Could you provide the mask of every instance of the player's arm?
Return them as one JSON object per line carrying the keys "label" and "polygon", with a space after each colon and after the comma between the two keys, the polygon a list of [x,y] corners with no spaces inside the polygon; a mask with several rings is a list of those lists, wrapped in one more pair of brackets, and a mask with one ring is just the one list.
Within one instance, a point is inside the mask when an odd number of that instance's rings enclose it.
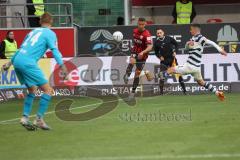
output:
{"label": "player's arm", "polygon": [[151,51],[152,51],[153,45],[152,44],[148,44],[146,49],[145,50],[138,54],[138,58],[141,59],[147,54]]}
{"label": "player's arm", "polygon": [[191,39],[187,42],[186,42],[185,46],[185,50],[189,50],[189,46],[193,46],[194,45],[194,41]]}
{"label": "player's arm", "polygon": [[178,52],[178,43],[177,42],[174,38],[170,37],[170,41],[173,45],[174,46],[173,53],[174,58],[175,57],[177,52]]}
{"label": "player's arm", "polygon": [[156,56],[160,59],[161,54],[158,46],[157,45],[157,41],[156,41],[153,46],[154,50]]}
{"label": "player's arm", "polygon": [[146,49],[140,53],[139,53],[138,57],[140,58],[138,59],[142,59],[142,57],[152,51],[153,45],[152,44],[148,44]]}
{"label": "player's arm", "polygon": [[147,47],[143,52],[144,55],[147,54],[152,51],[153,45],[152,44],[148,44]]}
{"label": "player's arm", "polygon": [[143,52],[144,55],[147,54],[152,51],[153,47],[153,45],[151,35],[150,33],[147,33],[146,38],[147,47]]}
{"label": "player's arm", "polygon": [[226,56],[227,54],[225,50],[223,49],[218,45],[214,42],[206,38],[205,38],[202,43],[204,43],[205,40],[205,44],[211,45],[212,46],[218,50],[218,53],[219,51],[222,55]]}
{"label": "player's arm", "polygon": [[145,41],[146,39],[147,48],[140,53],[139,54],[139,59],[142,59],[142,57],[152,51],[153,47],[152,40],[150,33],[148,33],[145,38],[146,38]]}
{"label": "player's arm", "polygon": [[67,69],[63,62],[62,57],[62,55],[57,46],[57,38],[55,34],[51,35],[53,36],[48,36],[47,41],[48,47],[52,52],[53,56],[60,67],[65,78],[66,80],[68,73]]}
{"label": "player's arm", "polygon": [[161,52],[160,51],[160,50],[157,44],[157,41],[156,41],[153,46],[155,54],[160,61],[164,61],[164,58]]}

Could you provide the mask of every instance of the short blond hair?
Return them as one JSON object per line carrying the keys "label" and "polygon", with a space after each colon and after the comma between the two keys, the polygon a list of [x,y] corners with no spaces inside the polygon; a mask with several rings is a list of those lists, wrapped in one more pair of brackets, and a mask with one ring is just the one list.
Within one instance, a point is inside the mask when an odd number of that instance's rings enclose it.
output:
{"label": "short blond hair", "polygon": [[52,24],[53,20],[52,16],[49,12],[45,12],[40,18],[40,24]]}

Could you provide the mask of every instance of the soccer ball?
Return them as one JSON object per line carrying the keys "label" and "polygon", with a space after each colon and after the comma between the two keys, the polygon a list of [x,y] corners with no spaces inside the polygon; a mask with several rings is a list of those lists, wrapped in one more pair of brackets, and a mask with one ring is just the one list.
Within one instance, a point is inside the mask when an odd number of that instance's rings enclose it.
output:
{"label": "soccer ball", "polygon": [[121,42],[123,38],[123,36],[122,32],[118,31],[117,31],[113,33],[113,39],[118,42]]}

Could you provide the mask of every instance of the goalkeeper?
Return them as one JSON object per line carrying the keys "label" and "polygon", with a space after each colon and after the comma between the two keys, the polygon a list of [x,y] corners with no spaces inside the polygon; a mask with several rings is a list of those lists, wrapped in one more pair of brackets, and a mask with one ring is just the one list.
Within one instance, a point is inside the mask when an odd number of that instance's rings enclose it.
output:
{"label": "goalkeeper", "polygon": [[[20,48],[16,53],[9,63],[5,64],[1,69],[6,70],[13,64],[16,73],[19,80],[21,84],[25,84],[28,89],[28,95],[25,97],[23,111],[23,115],[19,123],[28,130],[36,130],[36,128],[40,128],[44,130],[49,130],[50,128],[43,119],[45,113],[46,113],[53,91],[43,73],[41,69],[39,68],[37,63],[49,48],[51,50],[55,59],[61,68],[63,74],[66,79],[67,75],[67,69],[63,63],[62,56],[57,47],[57,39],[56,35],[50,28],[53,22],[52,16],[48,13],[44,13],[41,17],[40,22],[42,26],[41,28],[37,28],[30,32],[26,37]],[[32,108],[33,103],[37,89],[38,86],[43,90],[43,94],[41,96],[39,104],[39,108],[37,112],[35,121],[32,124],[29,118]]]}

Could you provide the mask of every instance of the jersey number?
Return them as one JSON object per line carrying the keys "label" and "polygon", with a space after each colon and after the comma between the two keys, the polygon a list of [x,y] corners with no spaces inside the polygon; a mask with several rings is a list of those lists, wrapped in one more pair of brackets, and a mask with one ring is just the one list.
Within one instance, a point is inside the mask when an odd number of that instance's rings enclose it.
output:
{"label": "jersey number", "polygon": [[23,46],[25,46],[30,42],[32,47],[33,46],[34,46],[36,42],[38,42],[39,37],[41,36],[42,32],[39,32],[36,34],[34,36],[32,31],[29,36],[24,43]]}

